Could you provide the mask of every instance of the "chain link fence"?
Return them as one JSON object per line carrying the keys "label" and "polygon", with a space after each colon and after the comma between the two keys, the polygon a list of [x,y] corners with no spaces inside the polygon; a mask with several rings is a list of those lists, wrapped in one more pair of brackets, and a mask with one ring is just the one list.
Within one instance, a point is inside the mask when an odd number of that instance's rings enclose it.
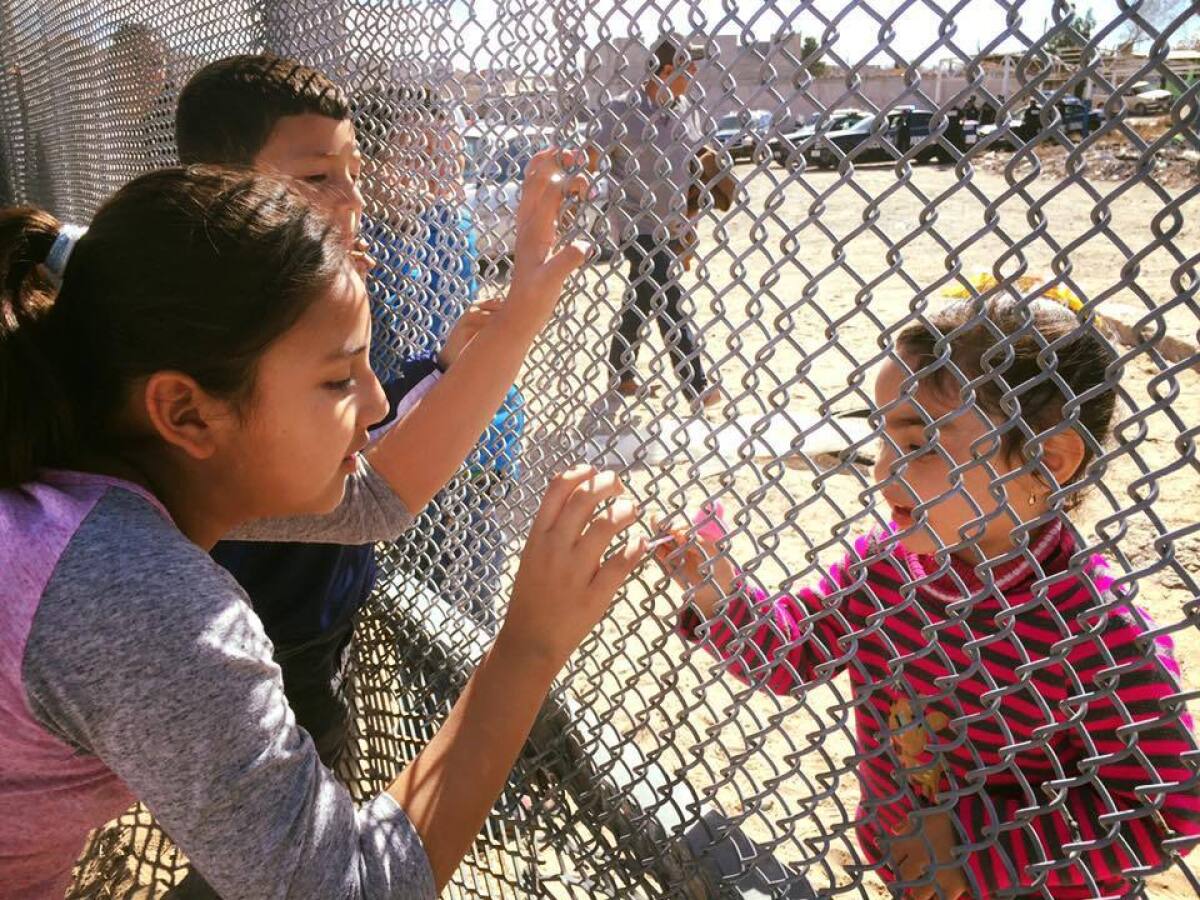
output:
{"label": "chain link fence", "polygon": [[[721,503],[730,523],[720,549],[767,598],[799,597],[908,491],[918,526],[943,501],[962,500],[960,557],[989,516],[970,496],[979,477],[1004,487],[999,442],[1010,431],[1051,486],[1049,458],[1095,392],[1077,396],[1058,370],[1078,332],[1100,333],[1112,352],[1103,383],[1117,393],[1111,438],[1084,437],[1095,458],[1078,484],[1053,490],[1046,513],[1014,525],[1015,549],[973,572],[930,550],[936,570],[887,596],[858,564],[828,599],[807,602],[790,631],[760,608],[741,619],[730,607],[691,644],[675,633],[686,596],[651,564],[639,572],[560,678],[485,829],[446,893],[482,897],[886,897],[921,885],[896,880],[899,818],[953,812],[958,847],[971,853],[968,896],[1200,896],[1188,852],[1200,830],[1198,754],[1190,733],[1200,648],[1198,263],[1200,259],[1200,52],[1192,3],[1105,3],[1099,19],[1060,2],[919,0],[591,3],[563,0],[469,2],[0,0],[0,191],[4,202],[34,202],[78,222],[132,175],[172,162],[174,101],[192,71],[221,55],[268,50],[308,61],[345,86],[354,100],[370,238],[380,265],[371,278],[379,371],[438,340],[469,301],[503,292],[523,163],[541,145],[595,148],[591,194],[573,207],[567,237],[589,237],[598,254],[571,282],[557,315],[532,351],[507,415],[402,542],[379,548],[383,576],[358,625],[345,688],[355,707],[354,753],[343,775],[361,799],[381,790],[437,728],[502,618],[523,535],[549,475],[582,459],[620,470],[650,518]],[[963,463],[941,446],[1033,332],[998,333],[977,379],[937,339],[920,377],[940,370],[961,402],[926,428],[924,450],[896,446],[871,383],[909,325],[931,325],[959,296],[971,311],[960,332],[982,326],[996,302],[1033,313],[1050,293],[1076,313],[1073,334],[1037,345],[1040,376],[1001,388],[1003,409]],[[94,835],[79,864],[74,897],[163,897],[186,874],[187,862],[140,807]],[[1034,572],[1026,599],[989,614],[1007,572],[1023,562]],[[1061,420],[1038,432],[1026,426],[1048,382],[1066,395]],[[1038,543],[1061,526],[1075,541],[1061,572],[1043,571]],[[649,50],[665,31],[683,34],[671,78],[656,78]],[[1091,584],[1087,607],[1057,611],[1067,583]],[[917,486],[926,464],[949,471],[935,497]],[[1090,553],[1111,560],[1112,588],[1093,585]],[[672,78],[696,58],[687,95],[669,101]],[[1184,671],[1178,681],[1155,649],[1172,640]],[[1138,639],[1099,643],[1121,621]],[[725,630],[724,660],[706,652]],[[1087,646],[1100,662],[1072,667]],[[1171,766],[1158,757],[1171,734]]]}

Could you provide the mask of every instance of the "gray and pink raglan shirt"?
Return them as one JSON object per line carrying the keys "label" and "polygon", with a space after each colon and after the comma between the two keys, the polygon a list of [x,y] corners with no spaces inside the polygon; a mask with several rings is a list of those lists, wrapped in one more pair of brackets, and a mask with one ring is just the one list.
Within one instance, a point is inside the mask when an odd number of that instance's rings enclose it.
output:
{"label": "gray and pink raglan shirt", "polygon": [[[54,472],[19,488],[0,491],[0,900],[62,898],[87,834],[141,799],[223,898],[433,898],[434,879],[418,835],[395,801],[384,793],[360,809],[320,761],[309,737],[295,725],[267,637],[237,583],[176,528],[164,508],[143,489],[124,481],[81,473]],[[239,537],[356,543],[395,538],[412,518],[383,480],[364,462],[348,481],[346,499],[331,516],[257,523]]]}

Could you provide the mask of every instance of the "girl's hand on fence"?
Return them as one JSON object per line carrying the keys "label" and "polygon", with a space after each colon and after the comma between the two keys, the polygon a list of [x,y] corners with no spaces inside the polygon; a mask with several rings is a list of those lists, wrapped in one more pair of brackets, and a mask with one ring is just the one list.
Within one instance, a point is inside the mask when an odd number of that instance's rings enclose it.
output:
{"label": "girl's hand on fence", "polygon": [[581,172],[573,176],[567,175],[563,167],[581,167],[587,164],[583,152],[549,148],[533,156],[526,170],[517,216],[512,284],[509,296],[512,313],[521,315],[534,329],[541,329],[557,305],[567,276],[583,264],[587,256],[587,245],[576,242],[554,249],[558,239],[558,224],[565,197],[585,195],[588,187],[587,177]]}
{"label": "girl's hand on fence", "polygon": [[[550,661],[556,671],[607,611],[618,588],[645,557],[645,538],[630,539],[606,560],[602,559],[614,539],[637,521],[638,509],[632,501],[621,496],[625,488],[613,472],[598,472],[590,466],[580,466],[559,475],[550,484],[526,542],[509,609],[502,631],[507,642]],[[604,510],[598,507],[611,500]]]}
{"label": "girl's hand on fence", "polygon": [[891,844],[892,869],[899,881],[908,882],[919,880],[937,864],[932,884],[922,887],[908,889],[904,895],[909,900],[932,900],[938,898],[953,900],[968,895],[969,886],[962,868],[953,862],[953,851],[957,844],[955,825],[951,813],[941,812],[922,817],[910,816],[910,830]]}
{"label": "girl's hand on fence", "polygon": [[486,325],[492,316],[503,305],[500,299],[480,301],[468,307],[455,323],[448,334],[444,346],[438,354],[438,361],[443,369],[449,368],[465,348]]}
{"label": "girl's hand on fence", "polygon": [[[685,529],[672,529],[664,536],[671,538],[654,549],[654,556],[667,574],[681,586],[694,592],[690,598],[706,619],[712,616],[719,601],[733,593],[738,570],[726,554],[722,554],[717,542],[707,537],[695,534],[690,537]],[[655,519],[652,523],[656,533],[664,533],[663,521]]]}

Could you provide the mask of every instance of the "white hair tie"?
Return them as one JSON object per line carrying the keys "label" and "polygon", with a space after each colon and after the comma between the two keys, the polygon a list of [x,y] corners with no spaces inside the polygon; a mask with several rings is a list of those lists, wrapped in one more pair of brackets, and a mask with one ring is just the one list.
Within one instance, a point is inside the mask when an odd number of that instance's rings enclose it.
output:
{"label": "white hair tie", "polygon": [[57,235],[49,251],[43,264],[52,281],[57,285],[61,285],[63,274],[74,246],[87,230],[86,226],[64,223],[60,227]]}

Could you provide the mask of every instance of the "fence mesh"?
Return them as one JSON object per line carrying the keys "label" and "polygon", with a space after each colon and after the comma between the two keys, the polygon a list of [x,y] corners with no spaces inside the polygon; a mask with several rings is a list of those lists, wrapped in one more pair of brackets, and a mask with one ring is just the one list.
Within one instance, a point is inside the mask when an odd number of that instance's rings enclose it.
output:
{"label": "fence mesh", "polygon": [[[640,570],[561,676],[483,833],[446,892],[453,896],[574,897],[889,896],[924,879],[892,880],[897,809],[922,822],[949,810],[974,896],[1197,896],[1200,885],[1186,855],[1200,824],[1196,750],[1186,709],[1196,706],[1200,557],[1198,297],[1200,153],[1196,9],[1189,3],[1106,3],[1101,21],[1062,2],[919,0],[589,3],[564,0],[469,2],[0,0],[0,193],[80,222],[129,177],[173,161],[173,111],[180,88],[201,64],[232,53],[274,51],[317,65],[349,91],[364,160],[365,228],[380,264],[371,277],[379,372],[438,342],[470,299],[503,293],[523,161],[543,144],[598,148],[593,192],[575,207],[569,236],[591,237],[598,256],[571,281],[558,312],[532,351],[504,418],[404,540],[378,550],[383,575],[358,624],[344,688],[355,709],[353,752],[342,774],[360,799],[379,792],[435,731],[502,618],[523,534],[550,474],[582,459],[622,471],[649,519],[721,502],[730,524],[721,552],[770,598],[806,598],[794,630],[727,611],[691,645],[674,633],[686,596],[652,565]],[[937,342],[923,374],[940,370],[957,398],[916,447],[896,446],[882,422],[904,404],[879,399],[871,386],[906,326],[930,323],[960,295],[977,327],[991,302],[1035,312],[1049,292],[1073,309],[1077,328],[1059,341],[998,332],[978,378]],[[937,569],[888,595],[853,565],[849,584],[823,602],[801,592],[907,495],[917,523],[959,501],[959,559],[993,518],[1011,524],[1014,549],[971,572],[930,550]],[[82,855],[72,897],[164,896],[186,874],[187,862],[140,807],[96,833]],[[1096,458],[1078,484],[1058,487],[1048,461],[1086,406],[1060,372],[1080,331],[1099,332],[1115,352],[1103,382],[1117,392],[1112,436],[1084,439]],[[984,510],[969,494],[982,480],[1004,495],[1003,435],[1010,434],[1053,490],[1045,514]],[[1038,342],[1042,375],[1002,389],[1001,407],[963,461],[947,449],[989,381],[1010,367],[1020,340]],[[687,95],[666,103],[672,80],[652,77],[648,49],[667,30],[704,45]],[[1076,547],[1059,574],[1043,572],[1038,543],[1063,526]],[[994,610],[1006,571],[1023,562],[1036,573],[1026,600]],[[1048,384],[1066,395],[1061,421],[1031,429]],[[1070,583],[1092,584],[1086,608],[1057,610]],[[1111,560],[1114,588],[1094,588],[1090,554]],[[1169,639],[1184,670],[1177,684],[1154,649]],[[1185,749],[1166,770],[1154,756],[1173,734]],[[724,626],[733,648],[722,662],[704,649]],[[1140,639],[1099,644],[1119,621]],[[931,465],[945,474],[933,495],[921,486]],[[1140,688],[1171,683],[1147,702]]]}

